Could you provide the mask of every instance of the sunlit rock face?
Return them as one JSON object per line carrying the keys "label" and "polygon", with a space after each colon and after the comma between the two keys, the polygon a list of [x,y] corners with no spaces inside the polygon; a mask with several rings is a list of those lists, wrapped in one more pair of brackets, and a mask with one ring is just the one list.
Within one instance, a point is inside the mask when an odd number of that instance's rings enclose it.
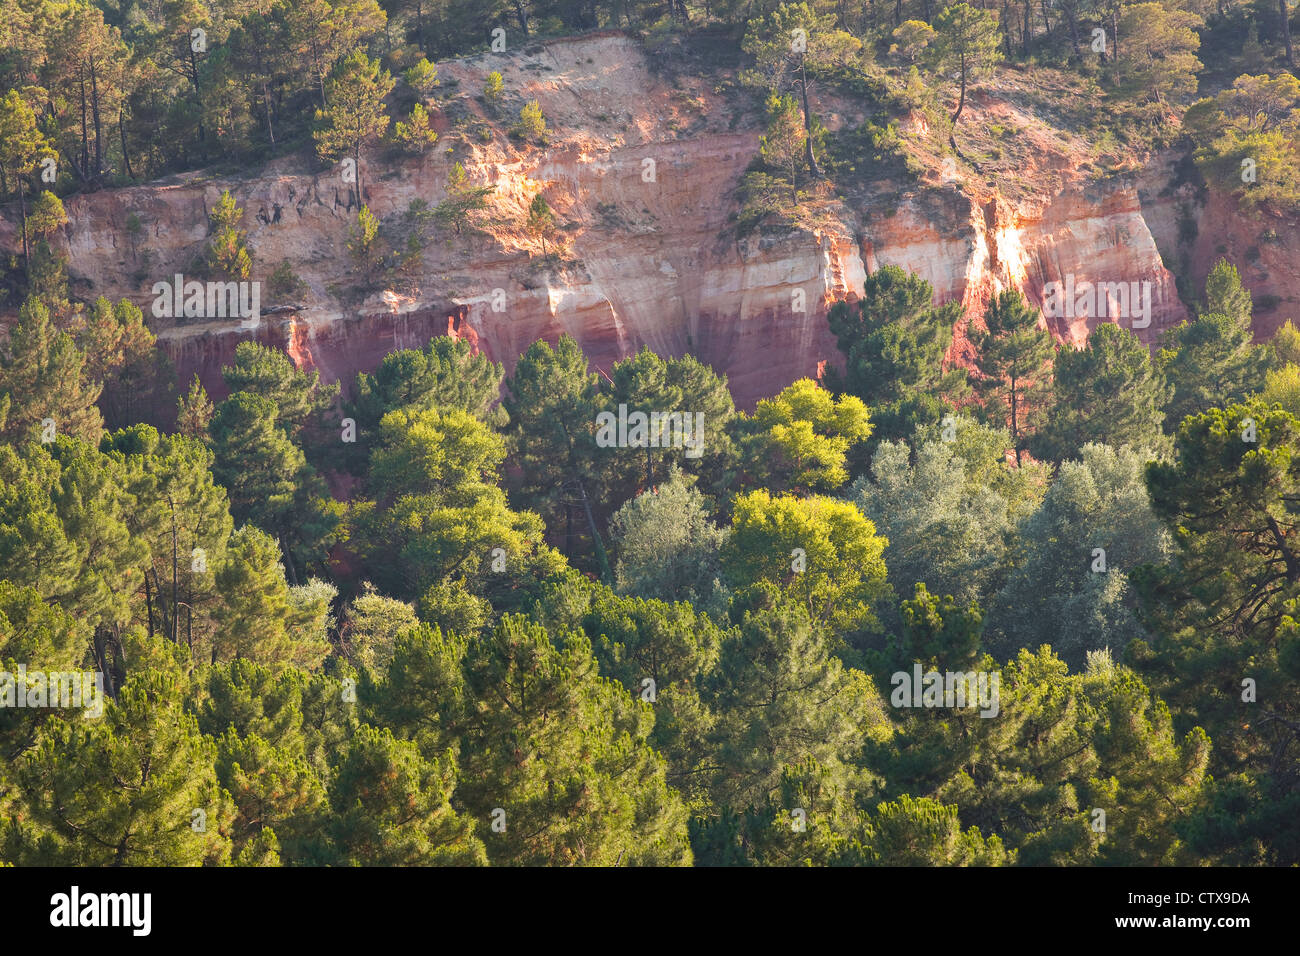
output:
{"label": "sunlit rock face", "polygon": [[[161,346],[171,353],[182,381],[197,373],[215,397],[224,394],[219,374],[239,341],[250,337],[286,350],[296,362],[346,386],[395,348],[418,347],[434,335],[460,336],[509,369],[532,341],[572,334],[600,372],[646,345],[663,355],[694,354],[727,376],[742,408],[839,358],[825,320],[830,303],[859,295],[865,274],[892,263],[930,280],[938,301],[964,304],[949,358],[971,363],[970,324],[978,326],[989,294],[1014,286],[1041,305],[1052,282],[1147,284],[1151,305],[1149,323],[1134,330],[1147,342],[1186,316],[1161,253],[1174,220],[1174,200],[1157,195],[1161,172],[1089,182],[1067,152],[1045,149],[1025,182],[1044,184],[1009,202],[995,183],[925,181],[898,197],[839,202],[814,228],[735,233],[736,187],[757,151],[760,132],[751,115],[743,123],[707,77],[679,78],[677,87],[657,76],[639,44],[617,33],[535,45],[530,52],[440,64],[444,98],[458,105],[434,116],[445,141],[457,141],[451,156],[439,142],[425,157],[395,157],[375,149],[359,168],[365,203],[392,229],[415,200],[434,205],[444,198],[452,160],[460,159],[471,182],[495,188],[480,235],[436,234],[402,280],[363,293],[346,246],[357,209],[340,169],[308,168],[302,159],[280,160],[243,179],[192,177],[72,197],[63,234],[77,294],[130,298],[151,314],[153,283],[188,273],[206,241],[208,211],[227,188],[242,207],[264,314],[255,329],[233,320],[155,321]],[[522,227],[529,203],[540,189],[556,214],[566,251],[563,266],[545,266],[540,240]],[[526,99],[538,99],[552,131],[545,149],[514,144],[502,131]],[[489,116],[475,95],[493,68],[517,94],[499,117]],[[1057,338],[1079,344],[1104,316],[1073,313],[1044,319]],[[1273,284],[1284,286],[1297,268],[1282,242],[1262,254]],[[265,285],[273,269],[286,259],[304,286],[278,298]],[[971,123],[999,105],[989,96],[972,98]],[[1190,252],[1193,272],[1208,260],[1209,236]],[[0,222],[0,244],[15,248],[13,216]],[[1223,217],[1212,207],[1197,207],[1204,233]],[[447,137],[454,111],[464,138]],[[133,213],[144,227],[134,236],[125,225]],[[828,102],[827,116],[847,106]]]}

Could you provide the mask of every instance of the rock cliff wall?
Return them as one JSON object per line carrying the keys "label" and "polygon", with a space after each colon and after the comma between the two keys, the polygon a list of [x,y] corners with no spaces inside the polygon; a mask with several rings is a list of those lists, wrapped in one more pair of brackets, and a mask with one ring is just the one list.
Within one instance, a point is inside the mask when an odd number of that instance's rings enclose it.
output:
{"label": "rock cliff wall", "polygon": [[[991,293],[1012,285],[1040,304],[1051,281],[1150,283],[1152,321],[1137,332],[1147,342],[1186,316],[1166,262],[1177,253],[1178,199],[1157,181],[1169,171],[1090,179],[1065,149],[1044,146],[1014,192],[995,180],[945,182],[935,177],[889,197],[865,194],[840,203],[819,227],[735,236],[736,185],[758,149],[759,125],[703,77],[660,78],[637,42],[617,34],[539,44],[526,52],[440,64],[443,140],[424,158],[369,152],[359,169],[366,203],[391,228],[414,201],[440,202],[453,160],[462,162],[472,183],[494,187],[491,209],[479,236],[436,235],[408,275],[390,288],[363,292],[346,250],[356,208],[338,169],[308,170],[301,160],[278,160],[248,179],[188,177],[74,197],[66,203],[70,221],[63,232],[77,294],[130,297],[150,313],[153,282],[188,273],[206,238],[207,212],[226,188],[242,207],[264,307],[297,307],[263,317],[258,329],[240,330],[238,320],[177,324],[158,333],[184,380],[197,371],[213,395],[222,395],[219,371],[243,336],[281,346],[300,364],[346,385],[393,348],[420,346],[430,335],[460,335],[509,368],[531,341],[573,334],[600,371],[645,345],[664,355],[692,352],[728,376],[738,404],[745,407],[838,357],[824,318],[830,302],[860,293],[865,274],[888,263],[918,272],[933,284],[938,302],[961,301],[965,308],[950,357],[968,363],[972,353],[967,332]],[[539,100],[552,132],[546,148],[521,147],[503,133],[505,123],[475,96],[491,69],[500,69],[513,95],[501,112],[513,116],[526,98]],[[563,265],[546,265],[539,242],[521,227],[529,203],[540,190],[558,216],[567,251]],[[1260,250],[1267,288],[1296,288],[1295,258],[1284,241]],[[1187,253],[1193,271],[1205,266],[1219,235],[1214,224],[1230,213],[1204,204],[1195,207],[1203,238]],[[1100,316],[1068,315],[1047,319],[1058,338],[1080,344]],[[285,259],[306,286],[277,302],[263,281]],[[996,91],[971,100],[972,123],[1010,109]],[[856,123],[852,104],[823,104],[835,123]],[[13,222],[0,223],[0,244],[13,244]],[[144,226],[134,236],[125,225],[133,214]]]}

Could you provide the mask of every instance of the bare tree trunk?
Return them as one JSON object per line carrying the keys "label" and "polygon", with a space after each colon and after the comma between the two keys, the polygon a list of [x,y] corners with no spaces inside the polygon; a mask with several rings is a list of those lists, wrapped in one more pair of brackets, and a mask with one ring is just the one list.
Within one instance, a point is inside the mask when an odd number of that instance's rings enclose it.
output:
{"label": "bare tree trunk", "polygon": [[318,77],[320,96],[321,94],[322,109],[329,108],[326,100],[325,79],[325,72],[321,67],[320,53],[313,38],[312,45],[313,61],[315,65],[315,71]]}
{"label": "bare tree trunk", "polygon": [[20,198],[21,223],[22,241],[25,267],[30,279],[30,252],[24,184],[22,175],[20,173],[16,176]]}
{"label": "bare tree trunk", "polygon": [[269,89],[269,85],[264,79],[263,86],[263,91],[269,139],[272,147],[275,145],[275,140],[272,120],[271,99]]}
{"label": "bare tree trunk", "polygon": [[172,510],[172,576],[171,591],[172,625],[170,636],[173,644],[178,643],[179,632],[178,627],[178,570],[177,537],[175,513],[175,506],[169,498]]}
{"label": "bare tree trunk", "polygon": [[119,127],[125,172],[128,178],[135,179],[131,166],[124,125],[124,112],[122,107],[119,107]]}
{"label": "bare tree trunk", "polygon": [[144,576],[148,629],[148,635],[151,640],[154,636],[154,620],[151,588],[147,569]]}
{"label": "bare tree trunk", "polygon": [[950,146],[956,150],[955,135],[955,131],[956,125],[964,108],[966,90],[967,72],[966,57],[964,52],[961,57],[960,84],[959,101],[955,112],[952,118],[953,130],[950,136]]}
{"label": "bare tree trunk", "polygon": [[361,181],[360,150],[360,142],[357,142],[354,147],[354,173],[357,203],[359,210],[362,205],[362,185]]}
{"label": "bare tree trunk", "polygon": [[88,175],[90,171],[87,120],[86,116],[87,106],[84,75],[79,82],[81,106],[80,112],[81,116],[82,162],[82,169]]}
{"label": "bare tree trunk", "polygon": [[529,22],[527,12],[526,4],[521,0],[513,0],[513,5],[518,22],[523,33],[526,38],[530,36]]}
{"label": "bare tree trunk", "polygon": [[206,146],[206,132],[204,124],[201,91],[197,61],[192,45],[190,51],[190,60],[197,113],[198,132],[201,152],[205,161],[207,157]]}
{"label": "bare tree trunk", "polygon": [[593,542],[593,546],[601,573],[602,581],[608,585],[612,585],[613,579],[606,554],[594,518],[589,501],[580,478],[577,483]]}
{"label": "bare tree trunk", "polygon": [[1020,434],[1018,429],[1017,378],[1013,375],[1010,380],[1011,386],[1010,390],[1011,410],[1011,429],[1017,466],[1021,464]]}
{"label": "bare tree trunk", "polygon": [[1075,6],[1071,4],[1064,7],[1066,14],[1073,45],[1076,51],[1080,44],[1080,38],[1078,30],[1077,17]]}
{"label": "bare tree trunk", "polygon": [[170,634],[171,628],[169,613],[164,597],[164,591],[156,568],[151,568],[154,578],[153,590],[157,597],[160,631],[165,635]]}
{"label": "bare tree trunk", "polygon": [[103,676],[109,698],[116,701],[117,691],[113,673],[111,651],[106,627],[102,625],[97,625],[94,632],[94,653],[96,665]]}
{"label": "bare tree trunk", "polygon": [[823,179],[823,174],[817,162],[813,151],[811,117],[807,88],[805,58],[801,55],[800,64],[800,83],[804,117],[806,158],[811,176],[815,179]]}
{"label": "bare tree trunk", "polygon": [[285,566],[289,574],[290,583],[296,587],[300,585],[297,577],[293,559],[288,548],[281,539],[280,546]]}
{"label": "bare tree trunk", "polygon": [[92,113],[96,140],[95,155],[95,176],[97,180],[104,172],[103,159],[103,144],[101,114],[98,96],[97,75],[93,56],[89,61],[89,65],[92,89]]}
{"label": "bare tree trunk", "polygon": [[1289,25],[1289,17],[1287,0],[1278,0],[1281,19],[1282,31],[1286,54],[1287,67],[1293,70],[1295,69],[1295,64]]}

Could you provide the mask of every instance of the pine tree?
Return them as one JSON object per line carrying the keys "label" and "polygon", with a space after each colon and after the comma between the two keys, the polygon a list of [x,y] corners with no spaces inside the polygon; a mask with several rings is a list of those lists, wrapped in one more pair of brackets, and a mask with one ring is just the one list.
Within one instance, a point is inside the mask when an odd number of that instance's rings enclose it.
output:
{"label": "pine tree", "polygon": [[111,686],[114,648],[122,625],[130,620],[130,600],[138,587],[138,569],[148,556],[147,546],[132,535],[127,513],[133,504],[126,489],[127,477],[121,464],[83,443],[63,438],[52,445],[29,443],[19,448],[0,444],[0,579],[37,588],[45,599],[74,615],[82,625],[95,628],[95,652]]}
{"label": "pine tree", "polygon": [[9,188],[16,187],[20,202],[22,248],[25,262],[30,269],[31,255],[26,197],[26,179],[44,158],[55,158],[55,150],[38,127],[35,115],[16,89],[9,89],[0,103],[0,177]]}
{"label": "pine tree", "polygon": [[1051,398],[1044,426],[1030,445],[1036,457],[1059,462],[1074,455],[1086,444],[1093,443],[1158,452],[1168,449],[1162,427],[1165,415],[1164,408],[1173,393],[1161,372],[1152,365],[1149,349],[1131,332],[1106,322],[1092,331],[1082,350],[1065,345],[1056,354]]}
{"label": "pine tree", "polygon": [[[543,543],[543,526],[536,514],[512,512],[494,478],[505,453],[503,439],[468,413],[454,408],[446,412],[410,407],[387,414],[380,424],[377,446],[372,455],[369,486],[375,502],[357,510],[357,540],[373,579],[398,596],[416,599],[429,589],[454,580],[469,582],[475,594],[491,586],[509,590],[534,574],[546,574],[557,565],[557,557]],[[506,556],[507,568],[492,568],[494,550],[500,548]]]}
{"label": "pine tree", "polygon": [[433,89],[439,85],[437,69],[426,57],[422,57],[419,61],[405,71],[403,75],[404,79],[408,85],[422,96],[427,96]]}
{"label": "pine tree", "polygon": [[936,36],[927,49],[926,53],[935,70],[946,77],[957,71],[960,83],[958,102],[951,118],[954,134],[950,135],[949,143],[956,150],[955,129],[963,112],[968,88],[979,73],[990,69],[1001,59],[1000,42],[997,17],[993,12],[971,6],[965,2],[944,8],[934,21]]}
{"label": "pine tree", "polygon": [[[668,364],[644,345],[636,355],[615,363],[610,373],[610,381],[602,384],[602,392],[606,397],[607,408],[616,415],[620,405],[626,406],[628,414],[638,410],[648,417],[654,412],[665,413],[685,408],[681,390],[668,382]],[[631,497],[635,489],[646,489],[652,486],[657,478],[665,474],[671,456],[684,457],[677,453],[657,449],[669,449],[671,437],[668,426],[661,421],[658,434],[652,434],[651,427],[647,426],[642,444],[637,448],[604,450],[603,454],[617,460],[624,486],[612,495],[620,500]]]}
{"label": "pine tree", "polygon": [[413,107],[408,121],[399,121],[394,125],[393,137],[396,142],[409,151],[418,154],[423,154],[438,141],[438,133],[431,128],[428,112],[421,103],[416,103]]}
{"label": "pine tree", "polygon": [[544,197],[539,192],[530,203],[526,224],[526,228],[529,234],[540,240],[542,245],[543,255],[549,257],[547,249],[547,238],[554,240],[557,229],[555,217]]}
{"label": "pine tree", "polygon": [[822,174],[813,150],[815,123],[809,104],[808,89],[808,68],[830,68],[851,64],[860,54],[863,43],[850,34],[835,28],[835,17],[819,15],[809,3],[783,3],[765,17],[758,17],[747,22],[742,49],[755,58],[754,69],[742,72],[742,81],[763,87],[770,92],[779,92],[792,82],[797,82],[802,102],[804,133],[803,144],[806,163],[811,177],[821,178]]}
{"label": "pine tree", "polygon": [[251,392],[236,392],[218,406],[211,425],[215,462],[212,475],[228,490],[233,516],[240,522],[251,520],[265,530],[277,533],[285,529],[306,464],[304,456],[277,424],[277,408],[271,399]]}
{"label": "pine tree", "polygon": [[[1289,413],[1254,400],[1186,418],[1178,429],[1175,461],[1148,465],[1147,483],[1154,512],[1176,533],[1177,564],[1143,569],[1134,575],[1147,623],[1155,637],[1129,652],[1177,716],[1202,723],[1215,742],[1212,771],[1218,780],[1242,773],[1248,785],[1276,792],[1285,805],[1294,806],[1295,739],[1300,720],[1296,705],[1300,668],[1300,638],[1293,622],[1300,606],[1300,560],[1293,546],[1297,518],[1289,503],[1300,487],[1300,423]],[[1293,819],[1274,830],[1276,861],[1294,863],[1299,845]],[[1217,824],[1223,837],[1201,834],[1208,842],[1232,845],[1226,831],[1246,826],[1240,805]]]}
{"label": "pine tree", "polygon": [[247,280],[251,274],[252,260],[246,241],[246,232],[237,228],[243,217],[243,210],[237,206],[229,191],[225,189],[217,203],[209,213],[210,231],[211,235],[205,253],[206,266],[212,274],[231,280]]}
{"label": "pine tree", "polygon": [[1167,432],[1173,435],[1185,418],[1243,399],[1262,388],[1273,357],[1268,345],[1254,346],[1251,322],[1252,307],[1249,292],[1242,287],[1236,269],[1221,259],[1207,278],[1206,295],[1208,307],[1229,310],[1225,312],[1204,312],[1195,319],[1167,331],[1162,338],[1155,364],[1167,377],[1173,388],[1164,423]]}
{"label": "pine tree", "polygon": [[1017,464],[1021,463],[1021,453],[1036,428],[1036,421],[1044,403],[1053,351],[1051,334],[1040,326],[1040,314],[1027,304],[1019,291],[1012,289],[998,294],[990,300],[984,315],[986,332],[972,334],[978,350],[977,364],[983,378],[978,387],[984,397],[986,413],[996,422],[1007,422],[1012,439]]}
{"label": "pine tree", "polygon": [[916,661],[922,661],[944,671],[966,671],[979,657],[984,616],[977,605],[964,608],[957,604],[951,596],[938,597],[929,593],[923,583],[917,583],[913,597],[902,604],[902,632],[893,649],[898,667],[904,668]]}
{"label": "pine tree", "polygon": [[713,807],[740,810],[760,803],[780,785],[783,771],[811,757],[835,772],[848,787],[863,781],[853,761],[865,740],[888,735],[884,704],[866,674],[846,666],[832,653],[830,641],[798,604],[779,601],[748,614],[736,634],[723,643],[719,663],[706,685],[704,699],[719,715],[711,740],[714,748],[709,786]]}
{"label": "pine tree", "polygon": [[[658,600],[620,598],[598,584],[590,589],[591,601],[579,623],[592,645],[602,672],[617,679],[633,697],[653,702],[656,722],[649,741],[667,760],[667,781],[694,804],[706,797],[713,752],[710,741],[717,715],[702,699],[702,690],[716,666],[726,633],[708,617],[684,603],[669,604]],[[549,594],[538,602],[545,606]]]}
{"label": "pine tree", "polygon": [[1245,328],[1250,329],[1253,305],[1250,293],[1242,284],[1238,270],[1225,259],[1220,258],[1208,273],[1205,283],[1206,304],[1202,314],[1220,314],[1229,316]]}
{"label": "pine tree", "polygon": [[531,141],[543,141],[547,133],[546,124],[538,100],[531,100],[521,108],[519,124],[516,128],[523,137]]}
{"label": "pine tree", "polygon": [[415,745],[395,739],[389,730],[363,726],[349,742],[330,784],[330,802],[333,814],[328,827],[337,851],[348,864],[374,866],[459,866],[487,864],[483,842],[474,835],[474,822],[452,808],[450,799],[455,788],[457,769],[454,754],[449,752],[434,760],[421,756]]}
{"label": "pine tree", "polygon": [[788,181],[790,190],[789,201],[792,206],[799,201],[799,172],[805,161],[807,133],[804,128],[799,107],[792,95],[779,96],[774,93],[769,96],[766,106],[768,118],[766,134],[760,139],[760,155],[765,163]]}
{"label": "pine tree", "polygon": [[76,437],[89,442],[97,442],[102,431],[102,417],[95,404],[102,390],[102,384],[90,380],[86,370],[87,360],[68,333],[56,331],[44,303],[30,297],[19,310],[18,322],[11,331],[7,348],[0,355],[0,394],[7,394],[10,400],[8,417],[3,434],[7,440],[38,438],[53,425],[54,433]]}
{"label": "pine tree", "polygon": [[[289,629],[294,616],[276,542],[263,532],[246,525],[231,535],[225,560],[215,575],[217,588],[224,599],[214,612],[217,627],[212,639],[210,658],[212,663],[242,658],[266,665],[275,673],[294,662],[295,650]],[[316,662],[318,666],[325,653],[318,650]]]}
{"label": "pine tree", "polygon": [[187,394],[177,401],[176,433],[208,443],[210,439],[209,428],[214,408],[196,373]]}
{"label": "pine tree", "polygon": [[350,237],[347,245],[350,254],[367,281],[371,280],[382,257],[378,243],[380,221],[366,205],[362,205],[350,230]]}
{"label": "pine tree", "polygon": [[870,408],[878,439],[908,439],[918,423],[940,421],[944,408],[966,393],[966,376],[963,369],[944,370],[945,359],[960,312],[958,303],[938,308],[932,307],[933,289],[928,281],[894,266],[884,266],[865,278],[863,294],[857,303],[835,303],[828,312],[828,321],[845,361],[845,372],[828,369],[827,382],[835,391],[845,391],[862,399]]}
{"label": "pine tree", "polygon": [[125,473],[125,487],[135,501],[127,520],[132,537],[148,545],[148,557],[143,563],[144,621],[150,635],[159,634],[171,642],[193,648],[196,638],[202,646],[212,636],[214,608],[222,602],[213,574],[223,563],[232,526],[226,494],[212,479],[212,455],[200,440],[179,435],[163,436],[150,426],[139,425],[110,434],[103,445],[106,454],[122,463]]}
{"label": "pine tree", "polygon": [[495,190],[490,186],[477,187],[470,185],[467,174],[460,162],[455,162],[449,172],[445,199],[433,209],[433,218],[445,227],[451,227],[458,237],[465,232],[475,232],[478,218],[475,214],[488,207],[487,197]]}
{"label": "pine tree", "polygon": [[232,808],[216,779],[211,741],[200,735],[194,718],[185,712],[183,687],[176,678],[153,673],[129,680],[99,720],[65,719],[52,722],[40,747],[28,755],[17,773],[34,828],[21,847],[5,854],[25,864],[93,866],[153,865],[166,866],[219,865],[230,861]]}
{"label": "pine tree", "polygon": [[359,445],[377,430],[380,421],[388,412],[409,409],[461,409],[490,424],[504,425],[505,411],[497,404],[504,370],[465,341],[445,336],[430,338],[423,349],[404,349],[387,354],[373,373],[358,373],[353,399],[345,406],[357,423]]}
{"label": "pine tree", "polygon": [[231,830],[234,851],[237,857],[251,857],[268,834],[273,838],[277,865],[314,862],[318,854],[319,834],[328,810],[325,789],[318,775],[303,758],[272,745],[256,734],[241,738],[231,727],[216,740],[215,770],[220,784],[232,798],[235,812]]}
{"label": "pine tree", "polygon": [[316,111],[315,117],[318,127],[313,134],[318,154],[323,161],[332,161],[343,155],[351,155],[355,177],[355,197],[359,206],[364,203],[363,197],[360,155],[362,147],[385,132],[390,120],[384,109],[384,100],[394,87],[395,81],[391,75],[361,50],[356,50],[339,63],[326,86],[327,107]]}
{"label": "pine tree", "polygon": [[338,384],[323,385],[318,371],[308,372],[298,369],[284,352],[252,342],[242,342],[237,346],[232,364],[222,368],[222,377],[230,391],[254,394],[272,400],[276,410],[276,422],[292,440],[303,445],[305,451],[319,451],[328,433],[331,446],[337,434],[326,416],[334,404],[340,389]]}
{"label": "pine tree", "polygon": [[488,76],[485,82],[483,93],[485,99],[490,106],[496,107],[500,102],[503,91],[503,78],[500,72],[496,71],[492,71]]}
{"label": "pine tree", "polygon": [[[459,797],[482,830],[490,861],[500,865],[688,865],[692,861],[686,830],[686,808],[666,782],[664,761],[648,743],[655,716],[650,704],[633,700],[618,683],[600,677],[588,640],[580,634],[549,636],[544,628],[516,616],[506,616],[491,634],[469,646],[465,661],[470,707],[462,750]],[[505,823],[503,832],[490,829],[494,818]]]}
{"label": "pine tree", "polygon": [[561,336],[554,350],[544,341],[535,342],[520,359],[507,383],[504,403],[511,421],[507,432],[515,459],[521,467],[524,502],[547,517],[563,520],[565,553],[573,555],[574,509],[578,509],[577,521],[586,523],[598,566],[606,579],[611,577],[595,515],[596,504],[605,499],[604,489],[609,478],[605,460],[595,443],[596,416],[602,407],[596,377],[587,371],[587,360],[580,347],[568,334]]}
{"label": "pine tree", "polygon": [[142,311],[130,301],[124,299],[112,304],[106,297],[99,297],[88,308],[78,307],[67,327],[86,359],[85,373],[90,380],[104,382],[99,405],[110,428],[135,421],[171,388],[169,363],[156,349],[155,337],[146,325]]}

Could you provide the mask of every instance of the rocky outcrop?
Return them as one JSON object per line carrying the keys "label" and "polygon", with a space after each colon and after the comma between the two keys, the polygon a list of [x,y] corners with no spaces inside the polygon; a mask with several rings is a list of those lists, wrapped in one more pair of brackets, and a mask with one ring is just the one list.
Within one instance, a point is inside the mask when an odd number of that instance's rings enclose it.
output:
{"label": "rocky outcrop", "polygon": [[[242,208],[259,280],[285,260],[306,286],[286,296],[302,308],[264,318],[256,329],[240,329],[238,320],[160,325],[159,338],[184,380],[196,371],[214,395],[222,394],[219,369],[247,335],[285,349],[298,363],[346,384],[394,348],[420,346],[430,335],[455,334],[509,367],[532,341],[570,333],[600,371],[645,345],[666,356],[691,352],[729,377],[738,404],[746,406],[838,357],[824,317],[830,302],[858,294],[866,273],[889,263],[920,273],[933,284],[938,302],[961,301],[966,310],[952,349],[953,361],[970,362],[967,323],[976,322],[990,293],[1014,285],[1038,303],[1052,281],[1148,282],[1154,311],[1145,341],[1185,314],[1149,226],[1137,183],[1130,178],[1090,181],[1064,151],[1042,150],[1045,188],[1007,200],[996,183],[928,182],[884,198],[868,193],[830,206],[816,228],[763,231],[738,238],[732,224],[736,186],[757,151],[759,132],[704,77],[677,77],[674,84],[655,75],[639,43],[618,34],[538,44],[527,52],[439,64],[444,86],[439,127],[458,129],[424,159],[369,153],[360,170],[366,204],[393,230],[413,201],[440,202],[452,162],[460,160],[474,183],[494,186],[492,205],[479,236],[437,235],[397,287],[364,291],[346,244],[357,211],[339,170],[306,169],[300,160],[277,160],[255,176],[236,180],[194,176],[71,198],[64,236],[78,295],[128,296],[150,312],[153,283],[189,271],[205,240],[208,208],[229,188]],[[537,98],[552,130],[547,149],[518,147],[475,95],[491,69],[500,69],[515,97],[504,112]],[[521,228],[528,205],[540,190],[558,215],[566,253],[561,264],[546,264],[540,242]],[[1058,338],[1080,343],[1099,317],[1065,316],[1048,320]],[[839,124],[860,122],[862,104],[823,104]],[[1000,108],[992,96],[972,100],[972,113]],[[144,227],[133,234],[126,225],[133,214]],[[279,303],[264,290],[263,309]]]}
{"label": "rocky outcrop", "polygon": [[1287,320],[1300,319],[1300,222],[1267,208],[1247,210],[1220,184],[1203,183],[1183,153],[1162,155],[1145,170],[1140,182],[1144,213],[1163,258],[1187,284],[1189,296],[1199,296],[1207,273],[1221,257],[1237,267],[1254,300],[1253,319],[1256,340],[1269,340]]}

